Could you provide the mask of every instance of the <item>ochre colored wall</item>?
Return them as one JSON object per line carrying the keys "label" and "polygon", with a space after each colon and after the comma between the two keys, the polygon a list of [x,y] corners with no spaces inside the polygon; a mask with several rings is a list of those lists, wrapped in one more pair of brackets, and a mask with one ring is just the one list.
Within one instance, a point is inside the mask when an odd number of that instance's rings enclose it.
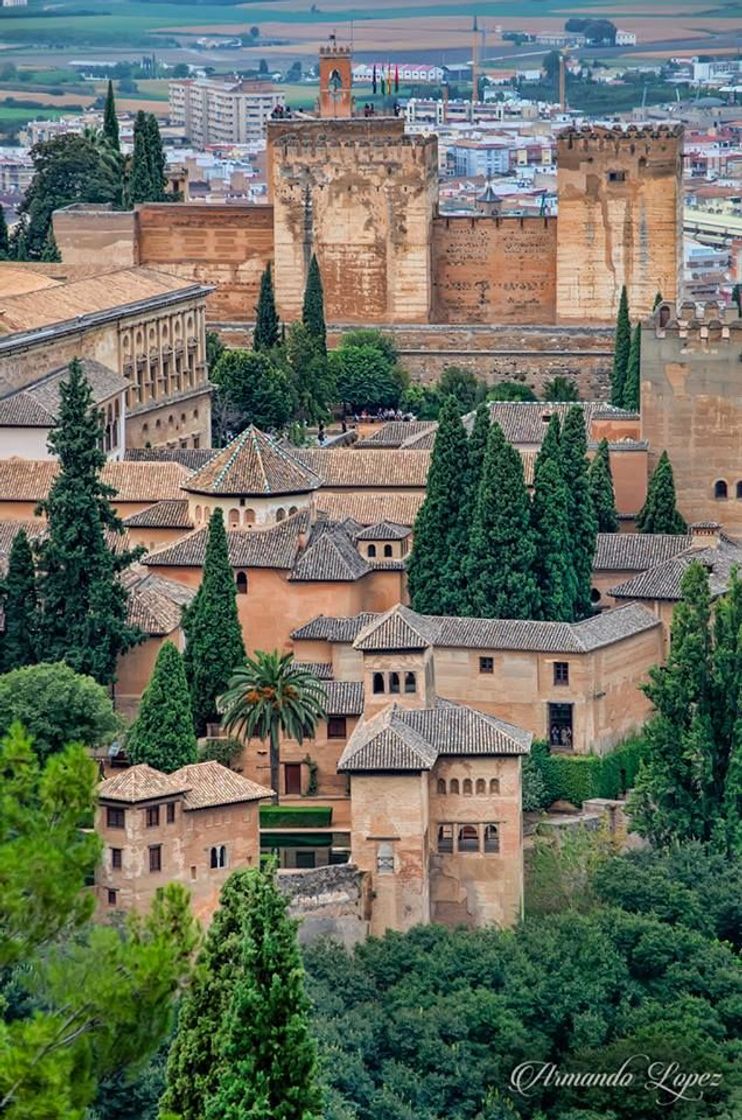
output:
{"label": "ochre colored wall", "polygon": [[273,210],[270,206],[238,203],[209,205],[189,204],[143,204],[136,211],[137,263],[161,271],[215,285],[217,290],[207,299],[209,320],[218,321],[252,318],[258,298],[261,273],[273,257]]}
{"label": "ochre colored wall", "polygon": [[437,217],[433,224],[433,321],[443,323],[548,323],[554,321],[556,310],[556,218],[481,217]]}
{"label": "ochre colored wall", "polygon": [[108,269],[131,267],[135,262],[135,243],[134,216],[132,211],[113,211],[84,206],[55,211],[53,217],[53,229],[56,242],[65,266],[89,265],[94,261],[104,261]]}

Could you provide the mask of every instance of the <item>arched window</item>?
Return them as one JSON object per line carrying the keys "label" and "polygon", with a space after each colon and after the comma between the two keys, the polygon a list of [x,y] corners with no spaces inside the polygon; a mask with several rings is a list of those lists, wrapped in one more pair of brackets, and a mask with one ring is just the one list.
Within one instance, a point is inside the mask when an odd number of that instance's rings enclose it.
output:
{"label": "arched window", "polygon": [[484,778],[476,779],[476,795],[484,795],[486,792],[486,784]]}
{"label": "arched window", "polygon": [[715,499],[720,500],[726,499],[728,496],[728,490],[726,481],[722,480],[716,480],[714,487],[714,495]]}
{"label": "arched window", "polygon": [[471,779],[464,779],[463,784],[463,796],[472,796],[473,790],[473,785]]}
{"label": "arched window", "polygon": [[286,511],[283,507],[279,507],[276,511],[276,521],[281,522],[285,519],[286,515]]}
{"label": "arched window", "polygon": [[742,481],[738,481],[736,484],[736,497],[738,500],[742,499]]}
{"label": "arched window", "polygon": [[416,691],[416,673],[409,671],[405,673],[404,688],[405,693],[410,694],[414,694]]}
{"label": "arched window", "polygon": [[664,328],[668,325],[670,318],[670,308],[667,306],[661,306],[659,313],[659,320],[660,328]]}
{"label": "arched window", "polygon": [[255,510],[251,508],[246,508],[243,515],[243,520],[245,524],[250,525],[255,524],[256,517]]}
{"label": "arched window", "polygon": [[213,870],[227,867],[227,850],[225,845],[220,845],[210,848],[210,866]]}
{"label": "arched window", "polygon": [[400,680],[398,672],[392,672],[389,676],[389,693],[400,693]]}
{"label": "arched window", "polygon": [[246,573],[243,571],[239,571],[236,576],[236,585],[237,593],[243,595],[247,594],[248,588],[248,581]]}
{"label": "arched window", "polygon": [[491,795],[499,795],[500,791],[500,783],[499,779],[494,778],[490,780],[489,791]]}
{"label": "arched window", "polygon": [[384,558],[392,558],[393,554],[392,544],[385,544],[384,547]]}
{"label": "arched window", "polygon": [[385,682],[383,673],[379,672],[375,672],[373,675],[373,690],[374,694],[381,694],[385,692]]}
{"label": "arched window", "polygon": [[238,509],[230,509],[228,516],[228,524],[230,528],[239,526],[240,520],[240,513]]}
{"label": "arched window", "polygon": [[296,506],[291,506],[289,509],[289,516],[293,516],[298,511]]}
{"label": "arched window", "polygon": [[194,518],[197,523],[200,523],[202,516],[202,511],[200,505],[196,505],[194,512]]}
{"label": "arched window", "polygon": [[453,824],[441,824],[438,826],[437,843],[437,851],[443,853],[453,853]]}
{"label": "arched window", "polygon": [[367,556],[370,558],[375,558],[377,554],[376,546],[373,544],[369,544],[367,548]]}
{"label": "arched window", "polygon": [[479,852],[479,831],[477,825],[459,825],[458,838],[458,848],[459,852]]}
{"label": "arched window", "polygon": [[458,779],[454,779],[450,780],[449,793],[459,795],[459,783]]}
{"label": "arched window", "polygon": [[490,853],[499,852],[500,848],[499,831],[499,824],[486,824],[484,832],[484,851]]}
{"label": "arched window", "polygon": [[446,791],[446,783],[444,779],[438,779],[437,784],[437,793],[440,795],[445,795]]}
{"label": "arched window", "polygon": [[591,603],[595,604],[599,603],[601,599],[601,593],[599,589],[593,586],[590,593]]}

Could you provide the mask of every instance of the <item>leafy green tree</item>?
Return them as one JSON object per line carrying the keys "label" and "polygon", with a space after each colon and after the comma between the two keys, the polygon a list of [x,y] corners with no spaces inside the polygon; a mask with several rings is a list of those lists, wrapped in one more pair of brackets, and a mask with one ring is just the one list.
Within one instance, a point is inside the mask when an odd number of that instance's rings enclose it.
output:
{"label": "leafy green tree", "polygon": [[561,375],[557,375],[544,384],[543,398],[545,401],[558,402],[569,402],[579,400],[579,393],[577,385],[573,380]]}
{"label": "leafy green tree", "polygon": [[437,387],[439,395],[442,400],[449,396],[454,396],[462,413],[467,413],[473,410],[486,396],[486,385],[473,371],[452,365],[444,368]]}
{"label": "leafy green tree", "polygon": [[114,548],[110,539],[123,536],[124,528],[109,502],[116,492],[101,482],[101,472],[106,460],[102,448],[102,422],[79,361],[70,363],[68,380],[61,382],[58,417],[49,437],[49,447],[59,460],[60,469],[38,510],[47,516],[48,533],[38,546],[39,595],[43,606],[41,625],[41,647],[49,661],[63,660],[78,672],[87,673],[105,685],[114,682],[118,657],[142,639],[141,632],[127,621],[128,596],[119,576],[142,552]]}
{"label": "leafy green tree", "polygon": [[533,500],[531,506],[531,523],[535,547],[534,571],[539,590],[540,616],[547,621],[571,621],[573,616],[573,604],[571,592],[571,530],[568,518],[569,499],[558,461],[546,459],[535,473]]}
{"label": "leafy green tree", "polygon": [[538,618],[539,594],[534,572],[535,546],[530,521],[530,503],[525,484],[521,455],[506,440],[499,425],[495,422],[490,429],[471,535],[467,565],[468,613],[477,617],[527,619]]}
{"label": "leafy green tree", "polygon": [[225,691],[236,669],[244,661],[245,651],[237,609],[235,581],[229,560],[227,540],[222,511],[217,508],[211,513],[202,580],[195,598],[183,613],[183,627],[186,638],[184,661],[191,697],[193,716],[197,733],[204,734],[208,723],[218,722],[217,698]]}
{"label": "leafy green tree", "polygon": [[638,411],[640,406],[640,380],[641,358],[641,324],[637,323],[633,331],[632,336],[623,394],[623,407],[630,411]]}
{"label": "leafy green tree", "polygon": [[111,743],[121,731],[121,720],[114,710],[108,691],[91,677],[76,672],[66,664],[43,662],[9,671],[0,676],[0,735],[8,734],[13,724],[18,721],[27,731],[40,758],[61,752],[68,743],[80,743],[89,748],[101,748]]}
{"label": "leafy green tree", "polygon": [[226,348],[222,342],[217,332],[206,330],[206,358],[210,377],[213,370]]}
{"label": "leafy green tree", "polygon": [[173,643],[168,641],[161,646],[153,671],[142,698],[137,717],[127,736],[127,755],[132,764],[145,763],[165,773],[170,773],[197,760],[197,743],[193,725],[190,696],[182,657]]}
{"label": "leafy green tree", "polygon": [[687,525],[677,509],[673,470],[666,451],[663,451],[649,482],[645,503],[637,518],[637,531],[644,533],[679,535],[687,532]]}
{"label": "leafy green tree", "polygon": [[254,737],[269,741],[271,783],[276,801],[279,794],[280,734],[302,744],[305,738],[314,738],[318,721],[325,717],[326,693],[320,681],[310,672],[295,665],[292,654],[257,651],[254,657],[246,659],[245,664],[236,669],[221,700],[224,728],[250,739]]}
{"label": "leafy green tree", "polygon": [[220,1038],[220,1047],[223,1057],[214,1094],[206,1101],[205,1120],[245,1120],[249,1117],[265,1116],[277,1120],[319,1120],[323,1116],[316,1045],[310,1029],[309,1004],[304,985],[304,971],[296,933],[298,923],[287,915],[287,900],[275,885],[273,868],[248,870],[250,900],[245,909],[241,948],[242,962]]}
{"label": "leafy green tree", "polygon": [[326,416],[330,406],[337,397],[334,372],[325,349],[317,341],[304,323],[294,323],[288,330],[286,340],[286,359],[290,368],[299,405],[300,419],[309,422],[315,422]]}
{"label": "leafy green tree", "polygon": [[460,602],[451,600],[457,598],[460,587],[451,585],[447,565],[453,561],[454,547],[458,539],[460,508],[459,490],[462,476],[462,465],[467,462],[468,454],[467,438],[456,399],[450,396],[442,407],[428,474],[425,498],[415,520],[413,549],[407,563],[408,586],[411,604],[414,610],[429,614],[462,613]]}
{"label": "leafy green tree", "polygon": [[372,328],[357,328],[343,333],[340,345],[352,347],[359,346],[371,346],[380,351],[391,367],[398,365],[398,351],[393,336]]}
{"label": "leafy green tree", "polygon": [[531,387],[519,382],[507,381],[503,381],[490,388],[487,393],[487,399],[493,401],[536,401],[537,397]]}
{"label": "leafy green tree", "polygon": [[329,364],[337,387],[338,398],[353,411],[370,409],[398,407],[405,387],[405,381],[398,366],[390,364],[383,351],[369,344],[354,346],[343,344],[328,355]]}
{"label": "leafy green tree", "polygon": [[611,380],[611,403],[619,407],[623,407],[625,387],[631,343],[631,325],[629,315],[627,288],[623,285],[621,291],[615,334],[613,368]]}
{"label": "leafy green tree", "polygon": [[312,253],[306,284],[303,303],[302,322],[322,354],[327,354],[323,288],[319,266],[316,255]]}
{"label": "leafy green tree", "polygon": [[218,387],[217,409],[222,409],[222,427],[227,427],[233,432],[239,432],[252,423],[263,430],[283,428],[291,419],[296,409],[297,399],[291,375],[288,369],[265,351],[224,350],[211,374],[211,379]]}
{"label": "leafy green tree", "polygon": [[597,538],[597,519],[592,500],[588,475],[587,446],[583,408],[575,405],[568,410],[562,426],[561,443],[562,472],[568,495],[568,522],[571,527],[572,561],[574,584],[574,617],[578,619],[591,615],[592,568]]}
{"label": "leafy green tree", "polygon": [[39,606],[36,585],[36,576],[33,554],[25,531],[22,527],[13,539],[8,560],[8,570],[2,589],[2,599],[4,619],[4,631],[0,645],[0,663],[3,672],[34,664],[38,657]]}
{"label": "leafy green tree", "polygon": [[281,334],[279,317],[277,313],[270,261],[262,272],[258,304],[256,308],[256,321],[253,336],[253,347],[256,351],[273,349],[279,343]]}
{"label": "leafy green tree", "polygon": [[101,844],[94,832],[79,827],[93,807],[97,768],[82,746],[70,746],[41,765],[17,723],[0,747],[3,789],[0,801],[0,973],[20,997],[12,1011],[4,1000],[0,1009],[0,1113],[9,1120],[26,1120],[30,1117],[81,1117],[95,1097],[98,1082],[117,1071],[132,1070],[155,1050],[169,1028],[173,1002],[188,971],[195,935],[186,891],[177,883],[158,891],[151,913],[120,928],[89,924],[95,896],[82,888],[99,858]]}
{"label": "leafy green tree", "polygon": [[8,228],[4,210],[0,204],[0,259],[8,259],[10,249]]}
{"label": "leafy green tree", "polygon": [[596,517],[598,532],[603,533],[614,533],[618,531],[619,527],[616,509],[609,449],[607,439],[602,439],[588,469],[589,488]]}
{"label": "leafy green tree", "polygon": [[110,145],[115,151],[120,152],[119,128],[112,81],[109,78],[104,108],[103,123],[103,131]]}

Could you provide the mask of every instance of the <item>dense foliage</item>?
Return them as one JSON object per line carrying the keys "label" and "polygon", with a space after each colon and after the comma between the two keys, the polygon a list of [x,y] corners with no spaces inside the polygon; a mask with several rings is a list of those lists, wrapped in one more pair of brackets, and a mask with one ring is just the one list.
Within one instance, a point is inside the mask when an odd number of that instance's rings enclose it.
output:
{"label": "dense foliage", "polygon": [[574,586],[573,616],[577,619],[588,617],[592,612],[591,594],[592,586],[592,570],[597,538],[597,519],[592,500],[588,476],[587,445],[584,411],[576,404],[567,411],[562,428],[560,447],[562,472],[568,495],[568,517]]}
{"label": "dense foliage", "polygon": [[183,766],[197,761],[197,743],[194,729],[190,695],[182,657],[175,645],[167,640],[160,648],[151,677],[143,694],[136,719],[129,731],[126,742],[127,755],[131,764],[146,763],[156,769],[169,773]]}
{"label": "dense foliage", "polygon": [[337,397],[350,412],[355,413],[366,410],[375,411],[380,408],[398,408],[407,380],[398,365],[390,360],[382,348],[371,342],[357,344],[349,343],[345,337],[340,346],[329,355],[330,368],[336,387]]}
{"label": "dense foliage", "polygon": [[597,531],[601,533],[610,533],[617,532],[619,527],[615,503],[615,499],[609,449],[607,439],[602,439],[590,464],[588,472],[590,494],[597,522]]}
{"label": "dense foliage", "polygon": [[673,470],[666,451],[663,451],[649,482],[646,500],[637,518],[637,531],[645,533],[680,535],[687,531],[687,525],[677,509]]}
{"label": "dense foliage", "polygon": [[133,150],[130,175],[127,185],[128,202],[131,206],[144,202],[164,201],[166,180],[165,175],[165,162],[159,128],[156,118],[153,114],[139,110],[136,116],[133,131]]}
{"label": "dense foliage", "polygon": [[35,567],[32,551],[25,531],[22,527],[14,537],[9,554],[7,574],[0,590],[4,620],[4,628],[0,645],[0,669],[4,672],[36,663],[39,651],[38,631],[40,622]]}
{"label": "dense foliage", "polygon": [[214,406],[222,441],[237,434],[252,423],[262,430],[283,429],[290,421],[297,411],[297,396],[290,370],[280,356],[261,350],[230,349],[223,352],[211,372],[211,380],[218,386]]}
{"label": "dense foliage", "polygon": [[276,307],[275,296],[272,277],[271,263],[269,262],[262,274],[258,302],[256,309],[256,319],[253,337],[253,346],[255,350],[271,350],[279,343],[281,335],[281,326]]}

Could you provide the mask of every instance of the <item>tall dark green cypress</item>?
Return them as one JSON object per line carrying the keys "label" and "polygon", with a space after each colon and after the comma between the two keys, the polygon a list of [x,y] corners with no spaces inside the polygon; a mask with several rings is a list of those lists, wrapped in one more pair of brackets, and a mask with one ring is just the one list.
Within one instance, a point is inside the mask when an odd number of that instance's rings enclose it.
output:
{"label": "tall dark green cypress", "polygon": [[197,743],[193,725],[190,696],[181,655],[172,641],[166,641],[160,648],[151,677],[144,692],[136,719],[129,731],[126,744],[127,755],[131,764],[144,763],[169,774],[183,766],[197,761]]}
{"label": "tall dark green cypress", "polygon": [[534,493],[531,505],[531,518],[535,547],[534,571],[539,589],[540,617],[548,621],[572,621],[573,613],[571,534],[568,519],[568,496],[559,461],[551,458],[545,458],[534,473]]}
{"label": "tall dark green cypress", "polygon": [[245,909],[241,953],[241,965],[220,1037],[220,1048],[223,1058],[215,1092],[206,1101],[205,1120],[320,1120],[324,1113],[319,1080],[317,1049],[310,1027],[310,1006],[304,983],[304,970],[297,938],[298,922],[287,915],[288,901],[275,883],[273,868],[249,870],[251,897]]}
{"label": "tall dark green cypress", "polygon": [[677,509],[673,470],[666,451],[663,451],[649,482],[646,500],[637,520],[637,531],[646,533],[680,535],[687,531],[686,523]]}
{"label": "tall dark green cypress", "polygon": [[145,115],[145,126],[146,148],[151,188],[151,201],[162,201],[165,197],[164,190],[166,183],[166,165],[161,136],[157,119],[151,112]]}
{"label": "tall dark green cypress", "polygon": [[0,203],[0,259],[8,259],[10,247],[9,240],[9,233],[6,219],[4,209]]}
{"label": "tall dark green cypress", "polygon": [[619,527],[616,509],[608,440],[602,439],[599,444],[595,455],[590,464],[588,475],[593,506],[597,520],[597,528],[600,533],[616,533]]}
{"label": "tall dark green cypress", "polygon": [[3,673],[37,663],[38,657],[38,635],[40,619],[33,554],[25,531],[22,527],[13,538],[9,556],[7,573],[2,590],[4,621],[4,632],[0,646],[0,669]]}
{"label": "tall dark green cypress", "polygon": [[592,612],[591,594],[592,586],[592,572],[597,536],[597,520],[591,496],[588,475],[587,446],[584,412],[580,406],[572,406],[566,414],[562,429],[561,445],[562,471],[567,490],[569,502],[568,508],[572,547],[572,563],[574,575],[574,617],[578,619],[588,617]]}
{"label": "tall dark green cypress", "polygon": [[441,410],[427,481],[426,494],[415,521],[413,550],[407,564],[408,587],[412,608],[422,614],[462,614],[458,600],[458,585],[451,586],[448,564],[458,535],[460,507],[460,489],[468,455],[467,439],[456,399],[452,396],[445,400]]}
{"label": "tall dark green cypress", "polygon": [[468,612],[468,598],[466,592],[466,575],[470,535],[475,511],[490,426],[490,416],[488,404],[482,403],[477,408],[467,446],[467,467],[462,477],[456,535],[451,538],[446,576],[449,593],[443,601],[448,613],[459,615]]}
{"label": "tall dark green cypress", "polygon": [[109,144],[116,152],[120,152],[120,147],[119,128],[112,81],[109,78],[104,108],[103,125],[103,132]]}
{"label": "tall dark green cypress", "polygon": [[191,697],[194,722],[198,734],[204,734],[207,723],[218,722],[217,699],[226,689],[235,668],[244,661],[245,651],[237,609],[235,580],[229,561],[227,540],[222,511],[217,507],[210,517],[202,580],[195,598],[183,614],[183,628],[186,638],[184,661]]}
{"label": "tall dark green cypress", "polygon": [[53,225],[54,224],[50,223],[41,254],[41,260],[45,262],[57,262],[61,261],[61,255],[58,248],[54,234]]}
{"label": "tall dark green cypress", "polygon": [[530,503],[525,483],[521,455],[506,440],[499,424],[495,423],[490,429],[471,536],[467,568],[469,614],[479,617],[525,619],[537,618],[539,614],[539,596],[534,570],[535,548],[530,521]]}
{"label": "tall dark green cypress", "polygon": [[623,285],[621,292],[615,332],[613,369],[611,380],[611,403],[618,407],[623,407],[624,389],[627,374],[629,355],[631,344],[631,325],[629,315],[627,288]]}
{"label": "tall dark green cypress", "polygon": [[102,482],[100,475],[107,458],[101,449],[103,435],[100,413],[95,407],[90,386],[77,359],[70,364],[68,380],[61,382],[57,421],[49,436],[49,447],[59,460],[60,470],[39,510],[47,515],[48,533],[38,547],[39,596],[43,606],[40,645],[46,661],[65,661],[74,671],[91,675],[103,685],[114,681],[118,656],[142,639],[142,634],[127,621],[128,596],[119,576],[142,552],[113,549],[111,536],[123,536],[124,528],[110,503],[116,492]]}
{"label": "tall dark green cypress", "polygon": [[312,253],[304,296],[302,320],[309,333],[322,352],[326,354],[326,326],[325,321],[323,288],[319,266],[316,255]]}
{"label": "tall dark green cypress", "polygon": [[623,407],[630,411],[638,411],[640,406],[641,349],[641,325],[639,322],[633,330],[623,394]]}
{"label": "tall dark green cypress", "polygon": [[134,205],[151,200],[153,188],[149,155],[146,116],[143,111],[139,110],[136,116],[133,131],[133,150],[130,175],[128,185],[128,196],[130,204]]}
{"label": "tall dark green cypress", "polygon": [[262,274],[258,304],[256,308],[256,320],[253,337],[253,350],[271,350],[280,342],[280,321],[276,308],[274,289],[272,280],[271,263],[269,262]]}

